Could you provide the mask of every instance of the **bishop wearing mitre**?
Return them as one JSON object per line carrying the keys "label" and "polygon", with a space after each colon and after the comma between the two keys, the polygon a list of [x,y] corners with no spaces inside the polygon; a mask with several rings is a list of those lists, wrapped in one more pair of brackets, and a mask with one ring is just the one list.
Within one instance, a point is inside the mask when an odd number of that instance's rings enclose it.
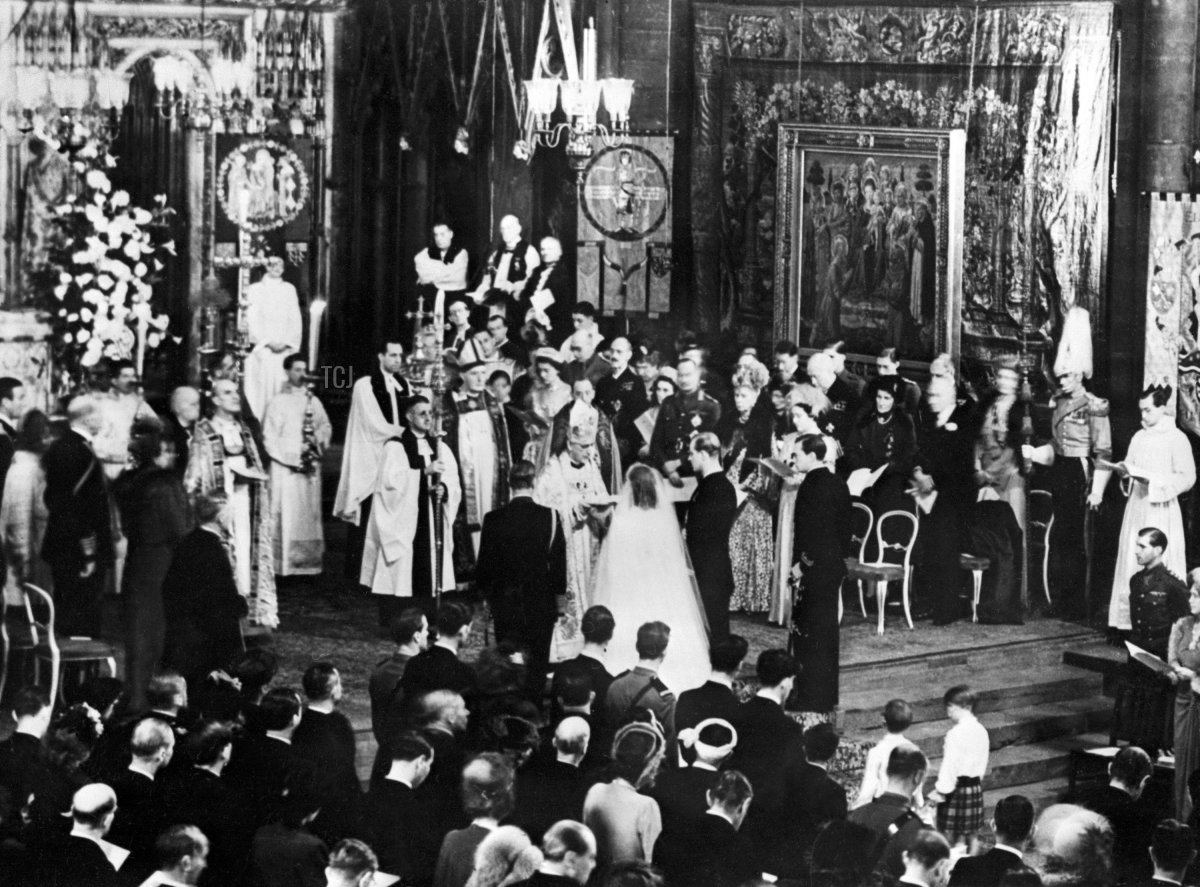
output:
{"label": "bishop wearing mitre", "polygon": [[[372,508],[367,525],[360,581],[379,597],[381,622],[386,623],[403,608],[407,599],[427,599],[433,596],[435,580],[441,592],[455,590],[452,523],[462,496],[456,460],[450,448],[430,434],[433,422],[430,401],[420,394],[405,400],[406,429],[384,445]],[[435,527],[440,519],[443,541],[441,564],[437,564]],[[435,503],[434,491],[440,488],[441,500]]]}

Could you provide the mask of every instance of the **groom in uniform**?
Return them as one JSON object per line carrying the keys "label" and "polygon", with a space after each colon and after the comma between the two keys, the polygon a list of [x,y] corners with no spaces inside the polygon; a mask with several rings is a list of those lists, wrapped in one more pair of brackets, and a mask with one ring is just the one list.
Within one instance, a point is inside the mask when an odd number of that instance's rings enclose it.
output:
{"label": "groom in uniform", "polygon": [[729,602],[734,589],[733,573],[729,547],[729,536],[738,508],[736,493],[732,484],[722,469],[720,441],[713,432],[703,432],[694,437],[689,445],[688,460],[695,474],[699,479],[688,509],[686,522],[687,545],[708,624],[710,644],[722,641],[729,636]]}

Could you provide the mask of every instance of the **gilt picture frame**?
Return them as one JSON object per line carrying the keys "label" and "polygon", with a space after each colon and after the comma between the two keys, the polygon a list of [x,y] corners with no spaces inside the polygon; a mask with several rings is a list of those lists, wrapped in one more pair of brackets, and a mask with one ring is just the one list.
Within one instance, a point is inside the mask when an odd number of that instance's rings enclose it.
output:
{"label": "gilt picture frame", "polygon": [[774,333],[777,340],[790,339],[806,354],[840,341],[850,362],[871,364],[884,347],[895,347],[903,364],[924,369],[938,353],[949,353],[957,363],[961,337],[964,190],[966,136],[964,130],[881,128],[783,123],[779,125]]}

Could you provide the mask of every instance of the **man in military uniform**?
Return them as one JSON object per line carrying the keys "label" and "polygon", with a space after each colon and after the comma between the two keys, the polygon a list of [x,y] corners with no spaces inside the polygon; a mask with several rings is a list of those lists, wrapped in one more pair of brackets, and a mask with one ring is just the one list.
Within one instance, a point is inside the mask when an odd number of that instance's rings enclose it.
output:
{"label": "man in military uniform", "polygon": [[1067,321],[1053,369],[1060,386],[1054,402],[1051,443],[1036,447],[1025,445],[1022,450],[1024,457],[1048,468],[1048,484],[1054,502],[1054,523],[1050,537],[1050,584],[1056,610],[1064,616],[1085,616],[1090,589],[1086,589],[1090,548],[1088,511],[1099,508],[1111,473],[1108,469],[1093,469],[1093,460],[1111,460],[1112,446],[1108,401],[1092,394],[1083,387],[1083,379],[1092,375],[1090,326],[1083,308],[1071,308],[1071,316],[1076,322]]}
{"label": "man in military uniform", "polygon": [[869,828],[876,836],[875,851],[878,855],[878,868],[898,878],[904,871],[903,854],[910,848],[920,832],[927,827],[913,807],[913,797],[924,781],[928,766],[926,757],[919,749],[907,742],[903,742],[890,754],[886,767],[887,786],[884,794],[849,813],[847,821]]}
{"label": "man in military uniform", "polygon": [[683,359],[677,363],[677,393],[669,397],[662,403],[650,442],[650,461],[676,486],[682,486],[681,478],[693,473],[687,457],[691,440],[697,433],[715,431],[721,415],[720,403],[701,390],[701,369],[693,360]]}
{"label": "man in military uniform", "polygon": [[653,714],[663,729],[667,749],[674,749],[676,697],[657,675],[663,663],[670,636],[670,627],[661,622],[656,621],[643,624],[638,629],[636,647],[639,659],[637,666],[618,675],[609,686],[605,702],[605,725],[613,732],[632,720],[638,719],[635,715],[642,709]]}
{"label": "man in military uniform", "polygon": [[624,337],[617,337],[612,341],[611,352],[612,373],[596,382],[596,405],[612,420],[613,428],[619,444],[622,464],[628,465],[635,461],[641,438],[635,427],[635,420],[648,408],[649,404],[644,385],[635,371],[629,365],[634,353],[630,341]]}
{"label": "man in military uniform", "polygon": [[823,432],[833,437],[844,445],[848,437],[851,428],[859,411],[860,400],[858,395],[849,384],[838,376],[837,364],[833,356],[827,350],[811,355],[806,366],[806,372],[812,384],[821,390],[829,398],[830,406],[820,417],[820,424]]}

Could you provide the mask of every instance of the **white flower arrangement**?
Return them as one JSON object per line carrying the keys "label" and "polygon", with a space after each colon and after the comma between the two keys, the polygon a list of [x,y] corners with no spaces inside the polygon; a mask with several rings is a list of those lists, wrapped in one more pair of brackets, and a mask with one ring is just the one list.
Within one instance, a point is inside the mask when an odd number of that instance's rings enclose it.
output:
{"label": "white flower arrangement", "polygon": [[154,212],[133,205],[128,191],[115,189],[108,173],[117,163],[103,142],[91,136],[72,156],[73,166],[79,176],[79,191],[55,209],[57,244],[50,250],[50,261],[44,269],[41,306],[50,312],[60,346],[58,360],[68,378],[103,359],[133,359],[139,332],[148,351],[162,343],[169,322],[166,314],[155,314],[150,302],[158,272],[164,268],[159,253],[175,255],[173,242],[163,242],[164,219],[173,212],[165,207],[165,197],[157,198]]}

